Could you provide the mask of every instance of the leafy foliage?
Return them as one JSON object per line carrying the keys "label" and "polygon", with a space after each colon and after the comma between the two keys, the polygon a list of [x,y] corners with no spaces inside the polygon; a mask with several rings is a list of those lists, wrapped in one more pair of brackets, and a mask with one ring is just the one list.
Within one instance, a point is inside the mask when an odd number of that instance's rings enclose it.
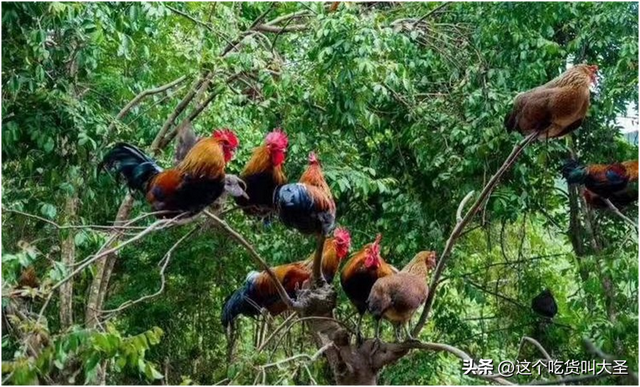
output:
{"label": "leafy foliage", "polygon": [[[478,358],[515,359],[522,335],[535,336],[556,359],[591,359],[580,342],[586,336],[605,352],[627,360],[635,371],[638,363],[638,292],[637,241],[622,222],[606,213],[593,213],[594,235],[572,228],[570,194],[557,169],[571,150],[585,163],[637,158],[637,146],[623,140],[616,119],[638,104],[638,34],[637,3],[453,3],[443,7],[430,3],[340,3],[335,12],[323,3],[3,3],[2,104],[3,208],[35,215],[41,219],[3,210],[2,249],[3,307],[23,308],[36,317],[52,287],[77,267],[63,264],[62,240],[72,234],[78,262],[99,250],[109,237],[108,230],[94,227],[60,229],[52,224],[110,225],[124,194],[111,178],[95,169],[106,148],[120,140],[147,148],[180,101],[205,73],[213,73],[207,92],[215,97],[193,124],[200,135],[222,126],[236,129],[241,145],[229,172],[238,173],[267,130],[281,125],[291,138],[285,169],[291,181],[301,176],[309,149],[317,150],[338,205],[338,222],[351,230],[355,250],[381,232],[384,259],[401,268],[419,250],[441,250],[454,225],[457,204],[470,191],[479,189],[500,165],[520,135],[505,133],[501,121],[516,93],[550,80],[571,63],[597,63],[602,74],[585,124],[571,139],[535,144],[525,151],[454,251],[422,339],[453,344]],[[229,351],[219,317],[224,300],[254,268],[245,251],[206,223],[172,254],[162,295],[127,308],[96,329],[83,328],[89,287],[96,271],[88,269],[74,277],[73,313],[76,325],[63,330],[58,313],[59,297],[53,297],[40,323],[13,322],[20,332],[39,334],[47,343],[37,357],[28,352],[23,335],[3,331],[3,378],[12,383],[98,382],[98,368],[106,366],[108,383],[148,383],[165,376],[169,383],[213,384],[219,382],[284,384],[334,383],[325,361],[308,362],[300,358],[262,370],[260,366],[316,351],[301,324],[294,324],[282,340],[256,352],[258,322],[242,321],[234,349]],[[120,250],[103,309],[109,310],[159,289],[158,263],[190,226],[154,233]],[[232,211],[225,218],[273,265],[303,259],[314,249],[314,243],[277,223],[263,224]],[[454,384],[475,382],[462,374],[459,360],[446,353],[412,353],[381,373],[380,384]],[[538,317],[529,311],[530,300],[545,287],[552,288],[560,309],[556,323],[542,329]],[[184,75],[188,81],[141,101],[121,120],[113,120],[123,106],[142,91],[170,82]],[[41,279],[38,289],[18,287],[21,272],[32,265]],[[336,314],[351,327],[353,310],[341,293]],[[248,32],[259,17],[281,31]],[[79,202],[77,215],[69,220],[65,203],[74,196]],[[148,210],[142,199],[135,202],[132,218]],[[171,165],[171,150],[158,154],[161,166]],[[520,358],[536,358],[541,355],[525,347]],[[372,323],[365,317],[364,335],[372,335]],[[268,325],[267,334],[282,323],[280,317]],[[172,124],[176,124],[193,111],[192,106]],[[205,92],[193,105],[207,101]],[[602,248],[591,248],[593,237]],[[612,295],[604,278],[614,285]]]}

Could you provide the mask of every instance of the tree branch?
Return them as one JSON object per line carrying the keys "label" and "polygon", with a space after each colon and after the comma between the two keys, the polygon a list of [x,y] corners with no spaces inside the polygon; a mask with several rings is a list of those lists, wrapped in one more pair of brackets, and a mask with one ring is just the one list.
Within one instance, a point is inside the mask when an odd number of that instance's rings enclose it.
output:
{"label": "tree branch", "polygon": [[[450,345],[438,343],[424,342],[414,340],[401,343],[384,343],[383,347],[382,347],[387,356],[383,356],[382,358],[376,358],[378,354],[374,355],[373,363],[383,363],[379,368],[396,360],[398,358],[396,354],[413,349],[421,349],[431,351],[444,351],[452,354],[463,360],[474,360],[470,355],[456,347]],[[504,385],[511,385],[515,384],[497,375],[481,375],[469,375],[472,376],[484,379]]]}
{"label": "tree branch", "polygon": [[451,4],[451,2],[443,2],[443,3],[426,14],[417,20],[413,23],[413,27],[417,26],[419,24],[425,20],[425,19],[439,11],[445,7]]}
{"label": "tree branch", "polygon": [[225,47],[220,55],[222,57],[226,56],[230,52],[236,48],[238,44],[242,42],[247,36],[249,36],[256,26],[260,24],[272,10],[276,6],[276,2],[272,2],[269,8],[258,17],[254,21],[251,25],[247,30],[240,33],[239,37],[232,41]]}
{"label": "tree branch", "polygon": [[204,78],[200,78],[195,81],[194,82],[190,90],[179,103],[167,119],[157,134],[151,145],[151,150],[156,156],[160,149],[168,144],[168,142],[163,141],[165,136],[168,131],[174,124],[176,119],[186,108],[193,99],[194,98],[199,87],[209,75],[209,72]]}
{"label": "tree branch", "polygon": [[254,31],[264,32],[271,33],[275,33],[298,32],[303,31],[309,28],[305,25],[292,25],[284,27],[273,26],[268,24],[260,24],[254,28]]}
{"label": "tree branch", "polygon": [[150,95],[160,93],[169,89],[183,82],[187,79],[187,76],[182,76],[167,84],[158,87],[145,90],[140,93],[126,105],[121,109],[107,129],[107,132],[110,132],[115,126],[117,121],[121,120],[131,109],[141,102],[141,100]]}
{"label": "tree branch", "polygon": [[625,222],[631,226],[635,230],[637,235],[638,227],[637,223],[633,221],[621,213],[619,210],[609,199],[602,197],[602,199],[613,213],[619,217]]}
{"label": "tree branch", "polygon": [[123,310],[143,301],[154,298],[161,294],[164,290],[166,282],[165,271],[171,259],[171,256],[174,250],[185,240],[196,232],[200,228],[196,227],[187,233],[182,237],[171,247],[160,261],[162,265],[159,273],[161,277],[161,284],[159,289],[155,293],[143,296],[135,300],[130,300],[123,303],[118,308],[107,310],[101,310],[100,314],[104,314],[108,313],[104,318],[103,322],[108,320]]}
{"label": "tree branch", "polygon": [[441,276],[455,244],[461,233],[477,212],[482,202],[491,195],[503,174],[513,165],[519,156],[526,147],[537,138],[537,133],[532,133],[515,146],[512,151],[503,164],[492,177],[483,189],[481,193],[462,219],[457,223],[448,240],[444,250],[437,265],[429,287],[429,293],[423,310],[418,322],[411,333],[416,338],[426,323],[430,311],[434,301],[439,280]]}
{"label": "tree branch", "polygon": [[251,244],[250,244],[238,233],[234,230],[225,222],[207,210],[202,211],[208,217],[213,220],[214,223],[223,229],[233,238],[249,251],[250,255],[261,268],[268,274],[277,290],[280,297],[287,307],[294,310],[298,308],[298,304],[291,299],[282,285],[278,280],[275,274],[265,261],[260,256],[256,251]]}

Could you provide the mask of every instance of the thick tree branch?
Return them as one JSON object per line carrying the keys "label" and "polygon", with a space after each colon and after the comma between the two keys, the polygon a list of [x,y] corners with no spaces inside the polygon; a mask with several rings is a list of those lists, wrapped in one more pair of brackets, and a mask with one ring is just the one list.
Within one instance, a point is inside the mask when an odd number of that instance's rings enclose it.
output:
{"label": "thick tree branch", "polygon": [[[489,197],[497,185],[503,175],[515,162],[524,149],[537,138],[537,133],[533,133],[516,145],[503,164],[492,177],[483,189],[481,193],[462,219],[457,223],[448,240],[433,275],[429,288],[429,293],[422,313],[417,324],[412,331],[412,335],[416,337],[425,325],[434,301],[439,280],[450,257],[451,252],[461,233],[477,212],[482,202]],[[460,205],[465,204],[463,200]]]}
{"label": "thick tree branch", "polygon": [[234,230],[224,221],[205,209],[203,213],[208,217],[213,220],[213,222],[224,230],[233,238],[249,251],[250,255],[258,265],[260,267],[268,274],[277,290],[280,297],[287,307],[294,310],[298,308],[298,304],[291,299],[282,285],[278,280],[275,274],[264,260],[260,256],[256,251],[251,244],[250,244],[238,233]]}

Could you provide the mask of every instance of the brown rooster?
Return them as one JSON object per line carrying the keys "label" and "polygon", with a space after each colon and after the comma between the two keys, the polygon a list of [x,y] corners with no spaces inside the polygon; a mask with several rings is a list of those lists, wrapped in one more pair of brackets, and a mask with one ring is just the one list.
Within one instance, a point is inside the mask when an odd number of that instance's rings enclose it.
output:
{"label": "brown rooster", "polygon": [[511,112],[506,115],[504,123],[508,131],[518,131],[526,136],[534,132],[539,132],[538,139],[555,138],[560,138],[580,127],[590,105],[590,86],[596,82],[598,67],[594,65],[579,64],[567,70],[562,74],[548,83],[520,94],[516,96]]}
{"label": "brown rooster", "polygon": [[391,322],[394,326],[397,340],[400,341],[400,328],[404,326],[407,338],[413,339],[407,327],[408,323],[419,307],[425,303],[428,293],[428,287],[426,281],[429,271],[435,267],[436,261],[436,253],[432,251],[421,251],[398,273],[379,278],[373,286],[367,301],[369,311],[376,321],[376,339],[379,339],[380,319],[383,318]]}
{"label": "brown rooster", "polygon": [[367,310],[367,302],[371,289],[376,281],[380,278],[393,274],[395,271],[393,267],[385,262],[380,255],[380,242],[382,235],[378,234],[374,242],[366,245],[359,251],[353,255],[345,265],[341,273],[341,284],[344,291],[349,299],[356,308],[359,315],[357,325],[357,343],[362,341],[360,329],[363,317]]}
{"label": "brown rooster", "polygon": [[286,134],[282,130],[278,128],[268,134],[265,138],[265,144],[259,147],[254,150],[251,158],[240,175],[240,177],[246,185],[245,191],[248,197],[236,197],[236,203],[243,208],[244,212],[251,215],[264,216],[274,212],[274,192],[276,188],[286,183],[286,177],[283,171],[282,166],[284,162],[288,144],[288,139]]}

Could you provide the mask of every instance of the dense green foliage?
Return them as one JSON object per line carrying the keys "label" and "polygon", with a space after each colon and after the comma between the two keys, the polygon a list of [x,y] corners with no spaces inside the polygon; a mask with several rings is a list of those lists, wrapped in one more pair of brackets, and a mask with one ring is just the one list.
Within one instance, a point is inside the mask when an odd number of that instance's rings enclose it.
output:
{"label": "dense green foliage", "polygon": [[[62,263],[66,239],[73,238],[77,263],[97,251],[109,238],[108,230],[93,227],[60,229],[41,218],[63,225],[109,225],[113,220],[126,191],[96,168],[108,145],[124,140],[148,150],[162,124],[203,74],[213,73],[209,87],[173,124],[177,124],[210,94],[212,101],[193,124],[200,135],[219,127],[232,127],[240,137],[240,148],[228,169],[237,174],[267,131],[281,125],[291,138],[285,169],[291,181],[301,175],[309,149],[317,150],[338,205],[338,221],[351,230],[355,251],[381,231],[384,259],[401,268],[418,250],[441,250],[455,223],[456,206],[469,191],[480,189],[522,136],[505,132],[501,123],[515,94],[556,77],[569,63],[596,63],[602,72],[585,125],[569,139],[533,144],[518,160],[454,250],[428,324],[419,338],[454,345],[478,358],[516,359],[522,335],[536,337],[556,360],[593,359],[582,343],[582,337],[638,370],[638,245],[631,229],[614,216],[569,206],[570,191],[560,179],[559,166],[572,149],[583,162],[609,162],[637,158],[638,148],[623,140],[615,119],[638,105],[638,6],[634,3],[458,3],[442,6],[433,3],[373,4],[341,3],[333,13],[322,3],[4,3],[2,7],[2,198],[3,204],[2,255],[3,308],[17,299],[12,293],[23,268],[34,266],[42,284],[19,303],[37,317],[52,286],[75,269]],[[126,309],[95,328],[85,328],[85,308],[95,270],[88,268],[74,277],[73,326],[65,329],[59,320],[59,297],[53,297],[39,323],[32,317],[12,325],[17,329],[3,332],[3,379],[13,383],[96,382],[98,364],[107,368],[107,383],[149,383],[166,376],[169,383],[334,383],[325,362],[290,361],[261,373],[260,365],[318,350],[298,323],[278,347],[256,352],[253,332],[260,325],[244,318],[231,362],[219,315],[225,298],[255,267],[244,249],[206,223],[155,232],[119,252],[103,309],[110,309],[160,289],[159,262],[176,241],[196,226],[202,228],[173,252],[166,274],[166,284],[161,295]],[[272,265],[306,258],[315,243],[275,222],[267,225],[233,211],[226,218]],[[447,353],[413,352],[381,373],[380,384],[457,384],[477,382],[461,373],[460,360]],[[545,325],[529,309],[531,299],[545,287],[552,288],[560,309],[555,324]],[[113,118],[137,94],[184,76],[188,79],[165,92],[149,96],[116,123]],[[273,24],[285,31],[252,33],[234,45],[256,18],[265,23],[295,12],[300,17]],[[38,356],[33,356],[18,331],[47,337]],[[341,292],[336,315],[352,325],[353,309]],[[163,166],[171,165],[172,143],[157,156]],[[143,200],[136,200],[131,218],[149,210]],[[532,347],[523,347],[520,358],[540,358]],[[77,199],[75,214],[68,214],[70,198]],[[373,335],[371,322],[366,318],[365,335]],[[635,207],[625,213],[636,220]],[[266,335],[282,322],[278,317]],[[570,228],[572,213],[579,226]]]}

